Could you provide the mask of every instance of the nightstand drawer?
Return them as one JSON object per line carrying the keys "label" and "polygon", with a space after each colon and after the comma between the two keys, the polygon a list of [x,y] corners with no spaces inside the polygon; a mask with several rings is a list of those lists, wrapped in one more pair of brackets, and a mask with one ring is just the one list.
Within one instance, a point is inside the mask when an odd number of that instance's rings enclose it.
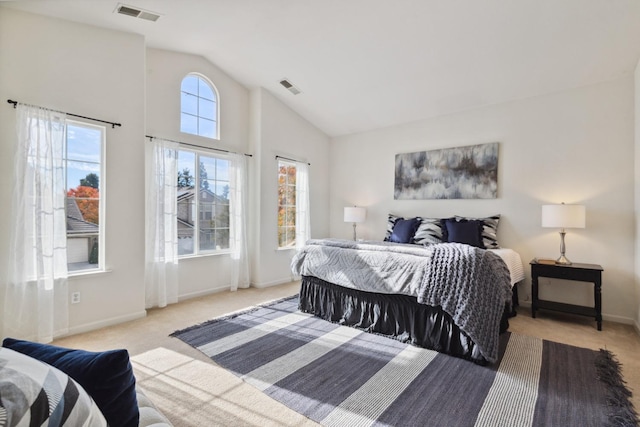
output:
{"label": "nightstand drawer", "polygon": [[[560,279],[579,281],[592,282],[601,275],[602,267],[589,264],[574,264],[572,268],[570,268],[563,266],[536,264],[532,264],[532,274],[535,270],[538,276]],[[578,266],[589,266],[600,267],[598,268],[582,268]]]}

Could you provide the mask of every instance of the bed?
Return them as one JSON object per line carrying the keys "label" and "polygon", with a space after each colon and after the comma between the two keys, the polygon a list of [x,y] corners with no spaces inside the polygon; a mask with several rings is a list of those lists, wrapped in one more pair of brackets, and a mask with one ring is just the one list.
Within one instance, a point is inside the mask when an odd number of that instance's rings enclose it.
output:
{"label": "bed", "polygon": [[336,239],[316,239],[309,241],[292,259],[292,271],[301,277],[299,310],[332,322],[354,327],[373,333],[386,335],[402,341],[483,364],[496,362],[498,355],[499,334],[508,328],[508,318],[512,310],[513,286],[525,277],[520,256],[510,249],[485,249],[455,242],[420,245],[377,241],[352,241]]}

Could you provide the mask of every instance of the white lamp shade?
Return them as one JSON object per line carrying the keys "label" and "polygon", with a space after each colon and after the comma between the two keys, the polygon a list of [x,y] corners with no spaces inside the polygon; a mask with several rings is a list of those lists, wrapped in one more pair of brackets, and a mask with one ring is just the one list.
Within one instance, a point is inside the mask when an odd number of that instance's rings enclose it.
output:
{"label": "white lamp shade", "polygon": [[559,204],[555,205],[542,205],[542,227],[557,228],[585,228],[586,217],[585,206],[581,205],[572,205]]}
{"label": "white lamp shade", "polygon": [[365,221],[366,215],[366,209],[362,207],[344,207],[344,222],[360,223]]}

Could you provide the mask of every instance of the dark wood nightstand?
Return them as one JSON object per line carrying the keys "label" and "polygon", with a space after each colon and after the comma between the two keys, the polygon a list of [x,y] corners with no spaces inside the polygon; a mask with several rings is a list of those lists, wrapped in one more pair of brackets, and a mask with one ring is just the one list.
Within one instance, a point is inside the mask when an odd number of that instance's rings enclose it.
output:
{"label": "dark wood nightstand", "polygon": [[[535,259],[530,262],[532,279],[532,304],[531,309],[532,317],[535,318],[537,309],[543,309],[559,311],[568,313],[594,317],[597,323],[597,330],[602,331],[601,296],[601,277],[603,269],[600,265],[592,264],[584,264],[574,263],[570,265],[550,264],[546,264],[538,263]],[[585,282],[590,282],[594,284],[594,297],[595,307],[589,307],[543,300],[538,299],[538,277],[544,277]]]}

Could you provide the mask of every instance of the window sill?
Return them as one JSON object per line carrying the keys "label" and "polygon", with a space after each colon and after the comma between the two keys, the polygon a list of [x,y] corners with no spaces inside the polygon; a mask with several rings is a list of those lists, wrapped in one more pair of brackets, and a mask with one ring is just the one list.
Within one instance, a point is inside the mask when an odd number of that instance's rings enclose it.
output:
{"label": "window sill", "polygon": [[178,258],[178,262],[185,260],[195,259],[218,256],[229,255],[231,254],[231,251],[221,251],[219,252],[209,253],[194,255],[187,255],[179,256]]}
{"label": "window sill", "polygon": [[70,272],[68,275],[68,279],[70,279],[81,278],[87,276],[93,276],[97,275],[108,274],[112,272],[112,270],[108,269],[99,269],[101,270],[95,269],[97,270],[78,271],[74,272]]}

